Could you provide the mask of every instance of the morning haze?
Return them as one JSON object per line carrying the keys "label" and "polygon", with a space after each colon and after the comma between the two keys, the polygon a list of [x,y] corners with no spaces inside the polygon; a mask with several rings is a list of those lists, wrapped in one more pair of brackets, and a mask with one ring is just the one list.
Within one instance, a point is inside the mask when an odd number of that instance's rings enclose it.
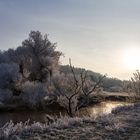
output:
{"label": "morning haze", "polygon": [[57,48],[63,52],[65,56],[61,58],[62,64],[68,64],[68,58],[72,58],[72,63],[77,67],[81,67],[95,71],[103,74],[106,73],[112,77],[116,77],[122,79],[129,79],[132,72],[140,66],[136,66],[132,68],[127,66],[127,65],[124,61],[125,54],[129,49],[134,48],[140,48],[140,2],[137,0],[116,0],[118,1],[110,0],[58,0],[39,0],[29,0],[31,1],[26,0],[22,1],[16,0],[11,1],[9,0],[2,0],[0,3],[0,45],[0,49],[4,50],[10,48],[15,48],[21,44],[21,42],[27,35],[30,30],[38,30],[44,33],[49,34],[49,37],[52,42],[57,42]]}
{"label": "morning haze", "polygon": [[0,0],[0,140],[140,140],[140,1],[136,0]]}

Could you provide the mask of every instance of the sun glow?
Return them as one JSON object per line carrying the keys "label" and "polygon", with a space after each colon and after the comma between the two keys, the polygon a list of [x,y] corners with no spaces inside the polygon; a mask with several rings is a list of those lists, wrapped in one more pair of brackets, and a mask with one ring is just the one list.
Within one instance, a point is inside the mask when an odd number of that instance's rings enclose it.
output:
{"label": "sun glow", "polygon": [[124,54],[124,63],[127,68],[127,69],[132,70],[140,69],[140,48],[130,48],[126,50]]}

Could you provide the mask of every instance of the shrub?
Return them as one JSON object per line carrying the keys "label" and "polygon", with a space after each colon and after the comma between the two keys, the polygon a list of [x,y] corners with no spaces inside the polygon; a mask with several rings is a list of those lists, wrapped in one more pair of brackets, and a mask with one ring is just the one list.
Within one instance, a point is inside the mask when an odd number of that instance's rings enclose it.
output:
{"label": "shrub", "polygon": [[4,102],[3,103],[7,102],[11,100],[13,96],[13,93],[9,90],[8,89],[6,90],[0,89],[0,102]]}
{"label": "shrub", "polygon": [[15,64],[6,64],[2,63],[1,65],[0,63],[0,88],[3,89],[13,89],[15,86],[17,82],[19,77],[19,72],[18,74],[19,70],[19,67]]}
{"label": "shrub", "polygon": [[39,107],[42,103],[43,100],[47,93],[46,89],[45,89],[43,84],[39,82],[31,82],[27,81],[29,82],[25,82],[23,86],[23,94],[22,92],[21,97],[24,103],[26,103],[29,107],[33,108],[35,107]]}

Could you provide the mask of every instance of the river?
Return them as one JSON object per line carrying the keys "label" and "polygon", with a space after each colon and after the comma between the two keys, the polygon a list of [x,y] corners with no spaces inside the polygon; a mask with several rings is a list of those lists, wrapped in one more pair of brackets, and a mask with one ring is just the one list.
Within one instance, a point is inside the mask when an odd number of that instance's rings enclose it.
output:
{"label": "river", "polygon": [[[60,114],[65,115],[66,115],[65,112],[61,112],[60,110],[55,111],[51,110],[46,111],[48,112],[27,111],[11,112],[1,112],[0,115],[0,127],[4,125],[7,122],[11,120],[16,123],[16,122],[20,122],[22,121],[24,122],[30,119],[31,122],[36,121],[40,122],[44,122],[46,121],[45,116],[47,114],[54,116],[60,116]],[[118,102],[106,101],[108,102],[103,102],[99,104],[85,108],[84,108],[79,112],[80,116],[83,115],[83,116],[86,115],[94,116],[96,117],[100,115],[111,113],[112,109],[113,109],[119,106],[129,105],[129,103],[123,102]]]}

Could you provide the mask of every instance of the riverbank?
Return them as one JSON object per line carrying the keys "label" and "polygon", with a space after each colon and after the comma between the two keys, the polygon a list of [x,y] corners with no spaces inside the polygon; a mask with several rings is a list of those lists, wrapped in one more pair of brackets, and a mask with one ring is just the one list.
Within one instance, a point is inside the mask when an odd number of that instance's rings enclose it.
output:
{"label": "riverbank", "polygon": [[[12,99],[14,100],[12,101],[11,99],[10,103],[8,102],[6,103],[0,102],[0,112],[18,111],[28,111],[26,110],[33,111],[46,111],[47,108],[52,108],[54,110],[63,110],[65,109],[58,104],[56,99],[54,100],[53,98],[52,100],[50,99],[49,101],[45,100],[42,102],[44,102],[42,106],[32,108],[32,107],[27,104],[26,104],[22,101],[20,97],[16,97]],[[140,99],[140,98],[137,97],[132,95],[132,94],[129,95],[128,93],[114,92],[106,92],[104,91],[100,93],[94,95],[94,94],[88,99],[90,99],[88,104],[86,105],[88,106],[83,106],[82,108],[89,106],[97,105],[98,104],[102,102],[113,101],[117,101],[129,103],[134,103],[139,101]]]}
{"label": "riverbank", "polygon": [[100,116],[96,118],[92,117],[72,118],[64,117],[60,119],[49,125],[40,123],[29,124],[28,122],[24,123],[19,123],[15,125],[11,122],[6,124],[0,131],[0,139],[7,140],[23,140],[21,139],[28,140],[79,140],[119,140],[134,140],[132,139],[139,140],[140,138],[140,104],[136,104],[129,106],[119,107],[113,110],[111,114],[105,115]]}
{"label": "riverbank", "polygon": [[[2,112],[0,114],[0,127],[4,126],[3,125],[11,120],[14,122],[12,123],[17,123],[22,121],[23,122],[28,121],[26,120],[30,119],[30,123],[36,122],[45,123],[47,122],[46,117],[44,116],[48,115],[52,116],[56,118],[59,118],[63,116],[63,117],[67,115],[66,111],[59,108],[57,110],[54,106],[54,108],[46,108],[46,111],[42,111],[30,110],[26,109],[28,110],[11,111],[6,112],[8,111]],[[113,109],[119,106],[129,105],[133,103],[119,102],[115,102],[109,101],[107,102],[102,102],[98,104],[86,107],[81,109],[80,111],[76,112],[76,116],[82,117],[83,116],[88,116],[95,117],[100,116],[104,114],[108,114],[111,113],[112,109]]]}

